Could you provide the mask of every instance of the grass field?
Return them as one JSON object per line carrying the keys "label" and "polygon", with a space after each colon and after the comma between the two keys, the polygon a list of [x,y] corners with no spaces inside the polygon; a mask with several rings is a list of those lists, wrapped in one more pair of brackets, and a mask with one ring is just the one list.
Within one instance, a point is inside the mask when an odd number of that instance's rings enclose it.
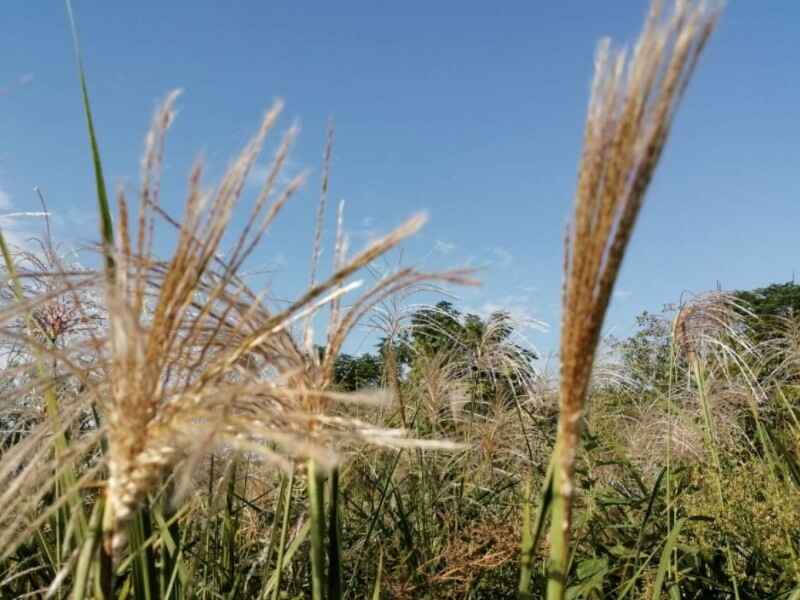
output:
{"label": "grass field", "polygon": [[[407,266],[370,278],[369,268],[423,227],[425,216],[415,216],[358,252],[348,250],[341,206],[335,240],[322,239],[334,131],[325,148],[308,288],[280,308],[246,284],[241,269],[280,224],[280,212],[306,180],[281,176],[297,131],[274,132],[283,104],[271,105],[255,133],[209,193],[199,161],[189,175],[183,215],[168,215],[159,200],[165,140],[179,94],[170,93],[156,112],[145,140],[137,198],[109,194],[76,35],[75,45],[101,224],[95,269],[75,264],[46,229],[33,247],[11,247],[0,234],[5,279],[0,344],[3,354],[0,409],[0,598],[257,598],[472,598],[765,598],[800,599],[800,319],[792,312],[761,320],[742,294],[714,292],[686,299],[671,314],[644,320],[638,336],[614,342],[603,337],[603,323],[623,257],[681,100],[720,13],[697,3],[680,1],[654,5],[637,42],[626,54],[604,41],[598,49],[570,224],[565,243],[563,300],[558,374],[544,373],[502,313],[483,320],[443,305],[412,311],[413,294],[475,283],[470,271],[425,272]],[[342,352],[351,331],[368,319],[381,331],[381,350],[370,364]],[[246,183],[266,142],[279,135],[264,185],[254,198],[245,197]],[[170,231],[172,255],[156,256],[154,237]],[[232,227],[233,215],[247,215],[244,227]]]}

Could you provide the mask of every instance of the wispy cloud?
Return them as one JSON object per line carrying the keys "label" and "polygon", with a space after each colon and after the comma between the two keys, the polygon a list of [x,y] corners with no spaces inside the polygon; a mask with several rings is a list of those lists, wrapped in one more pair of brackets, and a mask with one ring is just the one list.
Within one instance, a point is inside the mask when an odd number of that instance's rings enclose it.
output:
{"label": "wispy cloud", "polygon": [[380,238],[386,232],[376,224],[377,220],[372,216],[366,216],[361,219],[358,226],[352,227],[347,227],[347,221],[345,218],[345,229],[348,237],[359,242],[368,243]]}
{"label": "wispy cloud", "polygon": [[489,260],[489,266],[496,266],[500,268],[507,268],[512,265],[514,258],[512,253],[503,247],[497,246],[489,248],[490,259]]}
{"label": "wispy cloud", "polygon": [[[269,176],[272,169],[272,163],[261,163],[253,166],[248,176],[246,183],[247,187],[254,189],[259,189],[263,187]],[[282,168],[276,179],[275,185],[279,188],[288,184],[299,171],[299,166],[290,157],[286,157]]]}
{"label": "wispy cloud", "polygon": [[518,326],[524,329],[530,329],[542,331],[547,331],[549,328],[547,324],[536,316],[532,301],[529,295],[525,294],[512,294],[487,300],[482,303],[476,308],[467,310],[473,312],[484,318],[489,317],[492,313],[505,312],[516,322]]}
{"label": "wispy cloud", "polygon": [[251,169],[246,182],[247,187],[252,188],[260,188],[263,186],[269,175],[270,169],[269,165],[263,164],[265,165],[256,165]]}
{"label": "wispy cloud", "polygon": [[443,255],[447,255],[451,253],[457,246],[453,243],[442,240],[436,240],[433,250],[437,253]]}
{"label": "wispy cloud", "polygon": [[28,86],[34,81],[34,73],[25,73],[20,76],[13,82],[0,87],[0,96],[5,96],[13,93],[16,89]]}
{"label": "wispy cloud", "polygon": [[35,235],[35,231],[30,227],[30,220],[39,220],[50,214],[40,211],[14,211],[15,206],[10,194],[0,186],[0,228],[2,228],[4,236],[9,244],[19,247],[25,247],[29,246],[29,239]]}
{"label": "wispy cloud", "polygon": [[71,207],[65,212],[64,217],[67,222],[73,225],[82,226],[93,226],[97,224],[98,220],[98,216],[96,211],[91,209]]}
{"label": "wispy cloud", "polygon": [[285,269],[288,265],[288,259],[286,255],[282,252],[278,252],[272,260],[272,263],[276,269]]}
{"label": "wispy cloud", "polygon": [[624,300],[631,297],[632,295],[632,291],[621,289],[614,291],[613,296],[616,299],[620,300]]}

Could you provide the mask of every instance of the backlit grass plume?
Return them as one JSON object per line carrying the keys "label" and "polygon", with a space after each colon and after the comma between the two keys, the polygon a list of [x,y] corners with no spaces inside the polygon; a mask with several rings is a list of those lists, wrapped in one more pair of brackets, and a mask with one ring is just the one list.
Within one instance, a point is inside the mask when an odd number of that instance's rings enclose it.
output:
{"label": "backlit grass plume", "polygon": [[574,213],[566,238],[561,341],[560,417],[554,457],[551,544],[548,591],[548,598],[563,598],[568,564],[572,504],[574,495],[573,472],[580,436],[584,402],[590,380],[595,351],[616,278],[647,188],[666,142],[675,111],[703,48],[717,21],[718,12],[703,5],[685,1],[677,1],[671,14],[664,14],[662,3],[655,1],[652,6],[639,39],[630,56],[623,50],[612,50],[608,41],[601,42],[597,53],[578,179]]}
{"label": "backlit grass plume", "polygon": [[[190,174],[188,199],[180,222],[170,217],[159,207],[159,173],[165,132],[171,121],[176,93],[171,94],[158,112],[146,141],[136,236],[133,241],[126,200],[120,195],[115,277],[108,280],[108,302],[110,309],[110,372],[107,391],[98,395],[107,421],[109,478],[107,491],[118,546],[124,539],[121,531],[141,501],[183,455],[221,440],[250,450],[256,449],[285,464],[280,455],[266,449],[265,441],[289,454],[307,456],[330,465],[321,435],[354,435],[367,428],[361,423],[324,417],[325,405],[342,397],[328,390],[334,359],[347,334],[373,304],[404,287],[427,278],[464,281],[459,274],[427,275],[408,268],[378,282],[344,311],[336,310],[330,322],[329,344],[321,360],[310,341],[299,345],[291,335],[291,326],[359,285],[346,279],[421,227],[424,217],[416,217],[347,260],[341,247],[331,277],[312,284],[299,298],[278,311],[271,311],[243,282],[237,274],[283,206],[303,183],[303,174],[278,189],[279,174],[297,131],[293,128],[283,137],[246,224],[223,259],[219,247],[260,149],[282,109],[279,103],[267,112],[255,137],[247,144],[211,195],[201,189],[202,166],[197,165]],[[153,219],[161,214],[178,229],[178,241],[171,259],[161,262],[152,256]],[[371,429],[364,437],[376,442],[380,435]]]}

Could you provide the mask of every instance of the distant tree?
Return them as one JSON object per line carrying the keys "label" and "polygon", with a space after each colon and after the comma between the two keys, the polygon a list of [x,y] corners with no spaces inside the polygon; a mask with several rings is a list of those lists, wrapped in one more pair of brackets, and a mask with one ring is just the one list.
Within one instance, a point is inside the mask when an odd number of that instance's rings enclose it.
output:
{"label": "distant tree", "polygon": [[[610,345],[617,354],[623,366],[625,377],[633,381],[639,389],[664,392],[668,386],[671,355],[672,316],[666,308],[661,314],[645,311],[636,317],[636,332],[631,336],[622,340],[611,338]],[[782,329],[781,319],[793,316],[800,317],[800,285],[792,282],[774,284],[761,288],[732,292],[736,301],[743,309],[740,313],[741,323],[746,326],[741,329],[755,344],[774,339]],[[675,356],[676,361],[682,360],[682,356]]]}
{"label": "distant tree", "polygon": [[474,314],[463,314],[448,301],[442,301],[433,307],[421,309],[412,315],[410,341],[415,360],[429,360],[445,356],[453,374],[467,383],[469,399],[480,404],[500,398],[510,399],[525,389],[533,372],[533,362],[537,357],[535,353],[514,341],[515,325],[509,314],[504,312],[496,312],[485,318]]}
{"label": "distant tree", "polygon": [[390,353],[398,368],[401,372],[411,365],[413,357],[413,352],[410,333],[407,331],[404,331],[390,339],[389,337],[382,337],[377,345],[377,352],[381,360],[385,363],[389,358]]}
{"label": "distant tree", "polygon": [[355,357],[348,354],[339,354],[334,366],[334,383],[341,391],[355,391],[360,389],[377,387],[381,384],[383,371],[381,357],[368,353]]}
{"label": "distant tree", "polygon": [[[433,307],[420,309],[412,315],[412,341],[416,350],[432,354],[445,349],[459,348],[475,352],[480,345],[509,343],[515,331],[513,319],[508,313],[501,311],[494,312],[485,319],[475,314],[463,314],[447,301],[441,301]],[[535,353],[518,345],[513,345],[530,360],[538,358]]]}
{"label": "distant tree", "polygon": [[669,372],[671,356],[671,321],[666,310],[660,314],[644,311],[636,317],[637,331],[631,336],[622,340],[611,338],[610,344],[621,360],[625,378],[632,381],[639,390],[661,392],[665,391],[669,383]]}
{"label": "distant tree", "polygon": [[411,318],[412,343],[416,351],[430,356],[453,348],[463,340],[464,328],[460,321],[461,314],[449,301],[441,301],[433,307],[428,307],[417,310]]}
{"label": "distant tree", "polygon": [[761,342],[771,339],[775,334],[778,327],[778,321],[780,317],[800,316],[800,285],[793,282],[771,284],[766,287],[749,290],[741,290],[734,293],[737,298],[751,314],[744,315],[744,319],[748,327],[748,333],[755,342]]}
{"label": "distant tree", "polygon": [[497,312],[485,318],[472,314],[463,314],[447,301],[441,301],[434,306],[418,309],[411,316],[409,329],[392,339],[384,338],[379,341],[377,354],[365,354],[359,357],[341,355],[337,360],[335,371],[335,382],[340,389],[351,390],[383,384],[390,386],[420,370],[423,361],[443,358],[453,367],[449,372],[468,382],[472,399],[478,401],[487,401],[504,393],[509,394],[524,387],[526,378],[533,372],[532,363],[537,357],[535,353],[513,341],[515,331],[513,321],[507,313]]}

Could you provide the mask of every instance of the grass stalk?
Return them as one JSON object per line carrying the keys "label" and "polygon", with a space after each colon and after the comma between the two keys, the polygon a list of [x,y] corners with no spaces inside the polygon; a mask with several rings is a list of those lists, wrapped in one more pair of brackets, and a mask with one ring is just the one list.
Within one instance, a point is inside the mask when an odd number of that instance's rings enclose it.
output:
{"label": "grass stalk", "polygon": [[[274,573],[275,583],[272,595],[272,600],[278,600],[284,564],[286,541],[291,510],[291,505],[294,477],[295,470],[293,466],[288,475],[286,481],[280,535],[278,546],[276,562]],[[263,597],[266,598],[266,589]]]}
{"label": "grass stalk", "polygon": [[551,459],[540,489],[535,518],[531,519],[531,506],[530,495],[532,485],[528,482],[525,504],[523,510],[523,525],[522,544],[520,562],[520,575],[518,589],[518,595],[520,599],[533,598],[531,587],[536,550],[552,506],[553,494],[553,482],[554,462]]}
{"label": "grass stalk", "polygon": [[[695,381],[703,415],[704,429],[707,449],[712,458],[719,505],[722,510],[725,505],[725,498],[722,481],[722,466],[714,434],[715,430],[713,418],[707,392],[707,380],[698,358],[694,355],[691,360],[691,369]],[[730,541],[726,537],[725,544],[725,549],[728,566],[729,574],[735,599],[740,600],[739,589]]]}
{"label": "grass stalk", "polygon": [[102,498],[95,503],[90,519],[89,526],[89,533],[84,541],[76,567],[74,577],[75,582],[73,587],[72,596],[72,600],[81,600],[88,598],[87,593],[90,586],[88,585],[92,568],[92,561],[95,560],[102,536],[102,519],[104,512],[104,502]]}
{"label": "grass stalk", "polygon": [[159,596],[159,588],[158,569],[154,550],[150,541],[152,534],[152,529],[149,511],[146,506],[139,510],[129,525],[129,544],[130,552],[134,559],[131,564],[135,595],[137,600],[157,600]]}
{"label": "grass stalk", "polygon": [[548,571],[548,600],[561,600],[565,596],[569,555],[574,487],[573,474],[580,441],[584,406],[590,382],[595,354],[615,282],[647,190],[668,137],[674,114],[703,48],[717,21],[717,12],[689,2],[675,2],[673,14],[667,17],[661,14],[661,3],[654,1],[630,61],[623,52],[611,52],[607,42],[602,43],[597,53],[594,78],[585,129],[584,148],[580,164],[573,220],[567,234],[562,309],[560,367],[560,413],[554,454],[555,462]]}
{"label": "grass stalk", "polygon": [[324,600],[325,594],[325,533],[326,535],[324,504],[324,490],[325,478],[319,467],[313,459],[308,459],[307,464],[309,510],[311,527],[311,546],[310,553],[312,588],[312,600]]}
{"label": "grass stalk", "polygon": [[329,479],[329,501],[328,506],[329,510],[328,523],[329,528],[328,537],[328,563],[327,586],[327,600],[341,600],[342,596],[341,527],[339,477],[339,466],[334,466],[331,471]]}

